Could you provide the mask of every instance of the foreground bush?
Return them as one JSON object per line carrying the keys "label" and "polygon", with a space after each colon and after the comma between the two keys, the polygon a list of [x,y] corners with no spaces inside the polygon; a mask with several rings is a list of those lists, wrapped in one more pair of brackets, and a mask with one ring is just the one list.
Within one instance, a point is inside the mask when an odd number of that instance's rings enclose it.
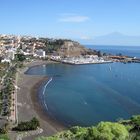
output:
{"label": "foreground bush", "polygon": [[132,116],[131,121],[132,123],[140,127],[140,115],[135,115],[137,116]]}
{"label": "foreground bush", "polygon": [[101,122],[95,127],[84,128],[82,127],[74,127],[67,131],[62,132],[52,137],[45,138],[45,137],[38,138],[37,140],[128,140],[129,136],[129,132],[127,130],[124,125],[117,123],[105,122]]}
{"label": "foreground bush", "polygon": [[100,122],[97,126],[93,127],[74,127],[66,131],[61,132],[56,135],[55,135],[51,137],[41,137],[35,140],[140,140],[140,115],[136,115],[131,117],[130,120],[122,120],[116,123],[110,122]]}
{"label": "foreground bush", "polygon": [[127,140],[129,137],[129,133],[125,127],[124,125],[117,123],[106,122],[102,122],[98,124],[97,127],[89,128],[88,132],[87,139],[92,140]]}

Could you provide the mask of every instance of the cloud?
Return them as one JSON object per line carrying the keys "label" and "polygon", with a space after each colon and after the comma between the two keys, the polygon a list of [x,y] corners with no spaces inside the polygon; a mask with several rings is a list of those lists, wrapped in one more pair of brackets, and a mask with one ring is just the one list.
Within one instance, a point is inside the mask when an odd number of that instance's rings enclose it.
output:
{"label": "cloud", "polygon": [[85,40],[91,40],[91,37],[87,36],[81,36],[80,39]]}
{"label": "cloud", "polygon": [[60,18],[59,21],[62,22],[73,22],[77,23],[89,21],[87,20],[91,19],[87,16],[83,16],[72,14],[74,15],[70,14],[64,14],[66,15],[62,15],[64,16]]}

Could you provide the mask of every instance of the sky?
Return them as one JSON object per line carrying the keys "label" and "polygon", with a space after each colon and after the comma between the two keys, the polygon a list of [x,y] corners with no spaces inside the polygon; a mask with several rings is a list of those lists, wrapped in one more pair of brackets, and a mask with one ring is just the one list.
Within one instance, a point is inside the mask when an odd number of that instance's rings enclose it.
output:
{"label": "sky", "polygon": [[[140,0],[0,0],[0,34],[8,34],[25,35],[40,36],[44,37],[65,38],[73,39],[88,43],[92,42],[94,38],[101,36],[107,35],[113,32],[117,32],[123,34],[127,36],[140,36]],[[137,43],[140,45],[140,42]]]}

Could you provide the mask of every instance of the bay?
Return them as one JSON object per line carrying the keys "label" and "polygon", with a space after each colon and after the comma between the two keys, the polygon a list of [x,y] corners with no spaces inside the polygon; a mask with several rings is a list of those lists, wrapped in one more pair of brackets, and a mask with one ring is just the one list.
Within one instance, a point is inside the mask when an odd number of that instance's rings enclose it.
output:
{"label": "bay", "polygon": [[[90,126],[96,124],[101,121],[114,121],[118,119],[118,118],[122,118],[126,119],[136,114],[140,114],[140,64],[133,63],[129,64],[117,63],[113,63],[111,64],[106,64],[84,65],[78,65],[54,64],[50,64],[43,66],[39,66],[30,68],[26,73],[32,75],[46,75],[53,78],[44,90],[44,88],[47,82],[43,84],[39,91],[45,91],[44,95],[42,95],[46,105],[47,105],[46,111],[48,111],[52,117],[65,124],[71,126],[77,125],[84,126]],[[127,55],[127,50],[125,52]],[[132,53],[135,51],[133,49]]]}

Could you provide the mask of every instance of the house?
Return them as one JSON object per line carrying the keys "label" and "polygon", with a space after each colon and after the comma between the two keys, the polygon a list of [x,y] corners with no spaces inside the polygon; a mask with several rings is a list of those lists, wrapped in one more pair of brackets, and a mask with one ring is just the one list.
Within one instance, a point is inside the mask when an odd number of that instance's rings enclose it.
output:
{"label": "house", "polygon": [[14,60],[15,58],[15,50],[11,49],[10,49],[6,51],[6,55],[7,59]]}
{"label": "house", "polygon": [[44,58],[46,55],[45,51],[41,49],[37,50],[36,50],[35,54],[37,54],[35,55],[41,58]]}
{"label": "house", "polygon": [[5,58],[1,60],[1,63],[6,63],[4,62],[9,63],[12,61],[9,59]]}

